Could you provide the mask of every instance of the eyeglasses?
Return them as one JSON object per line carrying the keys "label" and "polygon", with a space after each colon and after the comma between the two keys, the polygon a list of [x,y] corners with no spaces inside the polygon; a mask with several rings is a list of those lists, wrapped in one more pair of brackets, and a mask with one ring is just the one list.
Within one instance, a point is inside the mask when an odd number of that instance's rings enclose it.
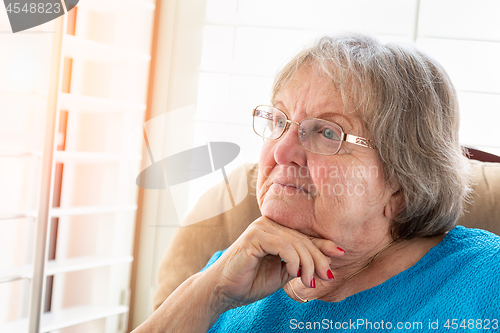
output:
{"label": "eyeglasses", "polygon": [[351,143],[368,148],[374,148],[370,140],[349,134],[345,134],[341,126],[333,122],[315,118],[304,119],[300,122],[296,122],[289,119],[285,113],[271,106],[259,105],[253,111],[253,128],[256,134],[265,139],[274,140],[280,139],[289,128],[291,123],[299,126],[298,136],[301,143],[304,148],[312,152],[323,155],[334,155],[338,153],[341,147],[343,141]]}

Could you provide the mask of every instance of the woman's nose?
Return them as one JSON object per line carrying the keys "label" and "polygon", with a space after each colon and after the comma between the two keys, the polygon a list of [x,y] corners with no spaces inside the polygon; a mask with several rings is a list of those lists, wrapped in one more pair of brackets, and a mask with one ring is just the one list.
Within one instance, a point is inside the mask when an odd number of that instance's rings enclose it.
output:
{"label": "woman's nose", "polygon": [[295,124],[290,124],[290,127],[277,142],[275,146],[274,153],[274,157],[276,162],[281,165],[292,166],[303,166],[307,165],[306,150],[301,144],[298,135],[298,126]]}

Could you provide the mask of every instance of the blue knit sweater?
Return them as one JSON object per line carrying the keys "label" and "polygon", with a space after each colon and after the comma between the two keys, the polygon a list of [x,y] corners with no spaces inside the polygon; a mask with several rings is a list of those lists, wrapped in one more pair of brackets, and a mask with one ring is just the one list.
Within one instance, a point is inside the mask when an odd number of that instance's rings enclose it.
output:
{"label": "blue knit sweater", "polygon": [[[293,300],[281,289],[269,296],[252,304],[230,310],[221,315],[209,332],[317,332],[340,331],[389,332],[393,331],[418,332],[424,331],[443,332],[500,332],[500,237],[485,231],[457,226],[447,234],[440,244],[434,247],[415,265],[377,286],[353,295],[336,303],[313,300],[304,304]],[[223,252],[217,252],[208,263],[208,268]]]}

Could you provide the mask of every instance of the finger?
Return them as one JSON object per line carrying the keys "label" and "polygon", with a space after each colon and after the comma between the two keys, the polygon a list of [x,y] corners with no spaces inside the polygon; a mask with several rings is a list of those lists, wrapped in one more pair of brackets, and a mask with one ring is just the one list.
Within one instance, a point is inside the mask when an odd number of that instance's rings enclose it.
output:
{"label": "finger", "polygon": [[254,245],[255,251],[256,249],[255,256],[261,258],[262,258],[269,254],[272,255],[279,256],[283,261],[286,265],[286,268],[289,275],[296,278],[300,265],[300,257],[295,248],[288,239],[272,234],[268,233],[256,240],[258,243]]}
{"label": "finger", "polygon": [[343,249],[339,247],[332,241],[325,239],[310,237],[311,240],[314,245],[324,254],[329,257],[333,258],[337,258],[341,257],[346,253]]}
{"label": "finger", "polygon": [[295,230],[283,226],[274,222],[273,227],[267,232],[275,232],[280,236],[288,239],[294,247],[300,258],[300,264],[301,268],[300,275],[301,280],[305,286],[314,288],[315,284],[314,277],[314,272],[320,278],[324,280],[331,280],[333,275],[330,268],[331,259],[319,250],[317,246],[311,241],[310,237]]}
{"label": "finger", "polygon": [[[306,248],[313,261],[314,269],[312,273],[316,273],[317,276],[323,280],[330,280],[333,278],[333,274],[330,268],[331,259],[322,252],[313,242],[310,238],[306,236],[303,241]],[[314,284],[309,279],[309,286],[314,288]],[[310,277],[313,278],[313,276]]]}
{"label": "finger", "polygon": [[266,217],[262,217],[254,222],[254,226],[257,226],[267,234],[274,234],[287,239],[294,247],[300,258],[300,272],[295,273],[300,276],[301,280],[305,286],[315,288],[314,273],[320,278],[324,280],[330,280],[333,276],[330,267],[331,259],[320,251],[317,246],[313,244],[310,237],[296,230],[281,225]]}
{"label": "finger", "polygon": [[[313,281],[316,264],[311,252],[310,248],[301,240],[294,238],[291,243],[295,250],[298,254],[300,262],[300,271],[296,272],[296,276],[300,278],[304,285],[311,288],[315,286],[315,283]],[[291,237],[291,234],[286,236]]]}

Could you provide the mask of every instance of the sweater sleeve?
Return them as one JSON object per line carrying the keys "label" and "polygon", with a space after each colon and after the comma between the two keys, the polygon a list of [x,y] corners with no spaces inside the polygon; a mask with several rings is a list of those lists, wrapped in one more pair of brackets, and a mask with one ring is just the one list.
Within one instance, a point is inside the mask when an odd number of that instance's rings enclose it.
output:
{"label": "sweater sleeve", "polygon": [[200,272],[202,272],[204,271],[212,265],[225,251],[225,250],[223,251],[219,251],[215,252],[206,265]]}

